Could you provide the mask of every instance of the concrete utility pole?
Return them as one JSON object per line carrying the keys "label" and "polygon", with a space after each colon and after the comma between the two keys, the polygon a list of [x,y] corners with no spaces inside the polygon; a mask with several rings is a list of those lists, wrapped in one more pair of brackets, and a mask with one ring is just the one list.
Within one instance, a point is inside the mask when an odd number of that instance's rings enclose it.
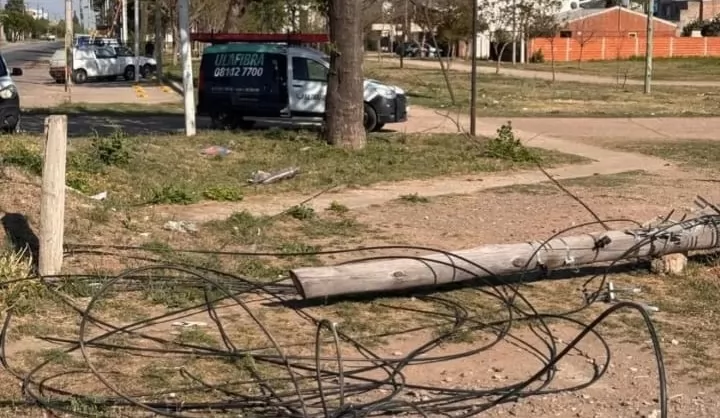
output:
{"label": "concrete utility pole", "polygon": [[187,136],[194,136],[196,132],[194,92],[190,42],[189,35],[189,0],[178,0],[179,27],[181,48],[181,54],[183,73],[183,84],[185,117],[185,128]]}
{"label": "concrete utility pole", "polygon": [[155,38],[154,53],[157,64],[156,77],[157,75],[158,82],[162,82],[163,72],[163,56],[165,41],[165,39],[162,22],[162,7],[160,1],[156,0],[155,3],[154,23],[155,27]]}
{"label": "concrete utility pole", "polygon": [[71,102],[72,78],[74,70],[73,55],[74,48],[73,41],[73,13],[72,0],[65,0],[65,46],[66,58],[65,91],[68,95],[68,102]]}
{"label": "concrete utility pole", "polygon": [[646,51],[645,69],[644,92],[646,95],[651,93],[652,72],[653,54],[654,20],[654,0],[648,0],[647,17]]}
{"label": "concrete utility pole", "polygon": [[476,136],[476,127],[477,109],[476,104],[477,100],[477,53],[478,55],[477,34],[478,30],[477,27],[479,4],[478,0],[473,0],[473,10],[474,12],[472,16],[471,31],[472,36],[471,43],[471,90],[470,113],[470,133],[472,137]]}
{"label": "concrete utility pole", "polygon": [[[419,259],[404,258],[356,263],[348,263],[334,266],[299,268],[291,271],[290,275],[299,294],[305,299],[311,299],[350,294],[389,291],[454,283],[480,278],[518,274],[528,271],[549,271],[628,259],[652,257],[719,248],[717,224],[720,220],[720,215],[707,215],[677,223],[672,226],[655,229],[615,230],[552,239],[548,241],[535,241],[511,244],[491,244],[447,254],[430,254]],[[398,280],[397,272],[403,272],[402,280]]]}
{"label": "concrete utility pole", "polygon": [[401,54],[400,55],[400,68],[404,68],[404,57],[407,47],[407,43],[410,39],[408,35],[409,27],[408,29],[409,24],[408,9],[408,0],[405,0],[404,5],[404,12],[403,35],[403,42],[402,47],[400,50]]}
{"label": "concrete utility pole", "polygon": [[135,0],[134,5],[134,39],[135,71],[135,81],[136,83],[140,81],[140,68],[139,64],[140,48],[140,24],[139,20],[140,12],[140,0]]}
{"label": "concrete utility pole", "polygon": [[121,19],[122,25],[121,40],[123,45],[126,45],[128,38],[127,12],[127,0],[121,0],[121,15],[122,13]]}

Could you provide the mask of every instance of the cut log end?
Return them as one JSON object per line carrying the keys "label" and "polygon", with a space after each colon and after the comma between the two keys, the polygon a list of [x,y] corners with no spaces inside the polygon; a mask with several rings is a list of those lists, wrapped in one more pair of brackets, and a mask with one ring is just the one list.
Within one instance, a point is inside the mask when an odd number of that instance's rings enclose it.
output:
{"label": "cut log end", "polygon": [[675,276],[684,275],[687,268],[687,263],[688,261],[687,256],[681,253],[673,254],[664,255],[660,257],[652,259],[651,264],[651,272],[655,274]]}
{"label": "cut log end", "polygon": [[297,291],[299,295],[302,299],[306,299],[305,289],[304,288],[301,281],[299,279],[297,275],[294,271],[290,270],[289,273],[290,278]]}

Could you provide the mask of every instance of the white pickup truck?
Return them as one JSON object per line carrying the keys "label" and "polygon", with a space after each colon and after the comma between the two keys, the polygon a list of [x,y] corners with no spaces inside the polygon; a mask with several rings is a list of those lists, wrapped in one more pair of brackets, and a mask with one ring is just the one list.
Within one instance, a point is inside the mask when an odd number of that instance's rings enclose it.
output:
{"label": "white pickup truck", "polygon": [[[126,80],[131,81],[135,79],[135,58],[129,48],[121,46],[86,46],[73,49],[73,70],[72,74],[73,80],[77,85],[93,79],[104,80],[114,80],[121,76]],[[63,83],[65,79],[65,69],[66,65],[65,50],[61,49],[56,51],[51,58],[49,71],[52,78],[58,83]],[[157,69],[157,63],[153,58],[143,57],[138,57],[141,77],[147,77]]]}

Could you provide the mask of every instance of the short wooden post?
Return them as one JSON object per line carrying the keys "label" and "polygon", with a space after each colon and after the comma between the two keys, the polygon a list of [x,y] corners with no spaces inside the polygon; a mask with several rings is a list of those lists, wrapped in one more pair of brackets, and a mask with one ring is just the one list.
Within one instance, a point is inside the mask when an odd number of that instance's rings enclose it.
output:
{"label": "short wooden post", "polygon": [[45,135],[46,135],[42,176],[42,193],[40,213],[40,229],[39,272],[41,276],[51,276],[59,274],[62,267],[64,231],[65,185],[66,156],[67,140],[67,115],[50,115],[45,120]]}

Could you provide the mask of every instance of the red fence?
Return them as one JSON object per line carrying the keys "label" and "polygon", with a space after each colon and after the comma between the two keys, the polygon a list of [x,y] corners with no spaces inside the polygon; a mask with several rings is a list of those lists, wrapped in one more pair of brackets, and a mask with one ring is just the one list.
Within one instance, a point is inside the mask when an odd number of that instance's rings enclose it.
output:
{"label": "red fence", "polygon": [[[552,40],[541,38],[530,40],[530,55],[542,49],[545,60],[551,60],[554,51],[554,61],[605,60],[613,60],[645,55],[646,42],[644,37],[598,37],[583,42],[574,38],[556,38]],[[709,57],[713,56],[720,57],[720,37],[658,37],[654,39],[653,57]]]}

